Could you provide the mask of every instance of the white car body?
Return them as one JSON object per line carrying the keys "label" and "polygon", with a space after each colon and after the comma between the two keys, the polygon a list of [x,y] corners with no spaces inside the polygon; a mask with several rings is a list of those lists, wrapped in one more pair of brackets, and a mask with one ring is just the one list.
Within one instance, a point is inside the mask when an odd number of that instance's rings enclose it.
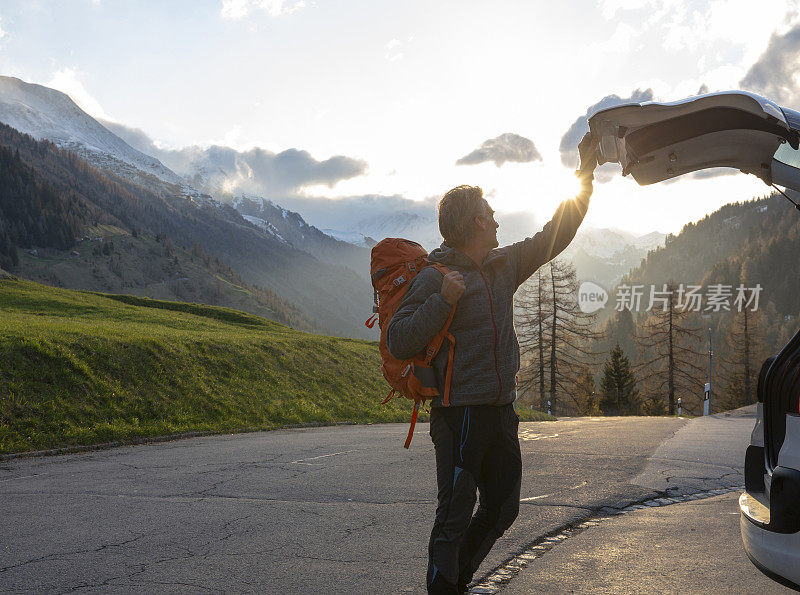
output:
{"label": "white car body", "polygon": [[746,455],[745,470],[746,491],[740,496],[740,528],[745,551],[756,566],[774,579],[794,588],[800,589],[800,403],[798,397],[798,385],[800,381],[800,332],[775,356],[765,362],[759,377],[757,419]]}

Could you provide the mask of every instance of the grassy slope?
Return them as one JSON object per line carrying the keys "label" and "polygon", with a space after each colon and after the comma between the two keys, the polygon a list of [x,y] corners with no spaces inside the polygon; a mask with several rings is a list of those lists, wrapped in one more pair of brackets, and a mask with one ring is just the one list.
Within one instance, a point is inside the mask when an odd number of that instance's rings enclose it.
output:
{"label": "grassy slope", "polygon": [[364,423],[409,420],[410,404],[400,398],[383,407],[379,402],[389,389],[379,372],[380,360],[375,342],[327,337],[300,332],[260,317],[227,308],[80,292],[43,286],[29,281],[0,278],[0,453],[146,437],[190,431],[224,431],[273,428],[297,423],[349,421]]}
{"label": "grassy slope", "polygon": [[53,286],[84,290],[96,290],[111,293],[133,294],[163,300],[199,302],[243,310],[303,330],[318,332],[323,330],[306,316],[299,308],[266,292],[262,292],[244,282],[224,266],[217,266],[174,245],[141,235],[134,237],[122,229],[107,225],[87,228],[84,233],[90,238],[102,237],[115,247],[110,254],[104,254],[99,250],[104,245],[94,240],[80,242],[70,250],[39,249],[37,257],[21,251],[21,263],[15,273],[27,279]]}
{"label": "grassy slope", "polygon": [[100,295],[53,288],[26,281],[0,280],[0,433],[0,453],[198,430],[220,431],[277,427],[294,423],[346,421],[365,422],[405,421],[408,417],[408,404],[397,401],[382,407],[379,402],[387,390],[379,371],[380,360],[374,342],[333,338],[302,333],[259,317],[229,309],[181,303],[151,302],[152,307],[128,303]]}

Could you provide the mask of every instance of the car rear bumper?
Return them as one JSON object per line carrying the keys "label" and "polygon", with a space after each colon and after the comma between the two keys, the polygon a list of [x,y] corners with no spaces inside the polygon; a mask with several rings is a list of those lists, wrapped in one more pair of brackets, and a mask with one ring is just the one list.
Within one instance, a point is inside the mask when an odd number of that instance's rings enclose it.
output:
{"label": "car rear bumper", "polygon": [[770,510],[756,498],[744,491],[739,500],[741,514],[740,527],[744,547],[748,556],[755,565],[766,574],[775,580],[800,591],[800,532],[782,533],[770,529]]}

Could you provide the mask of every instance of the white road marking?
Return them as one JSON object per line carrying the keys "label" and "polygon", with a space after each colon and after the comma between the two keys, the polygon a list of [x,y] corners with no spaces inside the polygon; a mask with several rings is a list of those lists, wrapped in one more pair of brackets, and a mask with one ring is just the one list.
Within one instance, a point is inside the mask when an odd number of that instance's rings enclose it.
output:
{"label": "white road marking", "polygon": [[[546,498],[554,495],[561,492],[557,492],[555,493],[547,494],[536,496],[524,498],[520,499],[520,502],[534,501],[540,499]],[[589,483],[586,481],[584,481],[579,484],[568,488],[568,490],[574,490],[583,487]]]}
{"label": "white road marking", "polygon": [[350,451],[345,451],[327,454],[300,460],[291,461],[292,464],[303,464],[312,465],[316,463],[309,463],[305,461],[309,461],[316,460],[320,459],[356,452],[356,450],[348,450]]}
{"label": "white road marking", "polygon": [[521,498],[520,502],[533,501],[539,499],[546,498],[551,496],[555,494],[547,494],[543,495],[525,498]]}
{"label": "white road marking", "polygon": [[555,438],[560,437],[558,433],[550,435],[541,434],[533,433],[526,429],[519,430],[519,436],[521,440],[526,441],[533,441],[551,438]]}

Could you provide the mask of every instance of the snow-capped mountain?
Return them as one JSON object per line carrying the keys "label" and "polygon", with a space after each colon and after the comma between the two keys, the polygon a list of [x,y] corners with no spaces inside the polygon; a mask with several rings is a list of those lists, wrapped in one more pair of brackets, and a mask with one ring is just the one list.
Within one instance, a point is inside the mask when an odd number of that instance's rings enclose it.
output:
{"label": "snow-capped mountain", "polygon": [[[274,238],[288,245],[308,253],[323,262],[348,266],[357,273],[368,280],[369,276],[369,249],[375,242],[368,244],[368,238],[361,238],[361,242],[345,240],[307,223],[301,214],[284,208],[268,200],[253,195],[246,195],[235,198],[232,205],[248,221],[266,232]],[[355,235],[347,234],[348,239],[357,240]]]}
{"label": "snow-capped mountain", "polygon": [[14,77],[0,76],[0,121],[39,140],[48,140],[60,147],[74,152],[94,165],[140,183],[144,181],[141,171],[170,184],[182,184],[183,180],[158,160],[133,148],[78,107],[69,96],[59,91],[41,85],[28,83]]}
{"label": "snow-capped mountain", "polygon": [[[47,140],[82,157],[92,164],[156,191],[165,183],[179,186],[179,193],[193,199],[212,198],[195,190],[218,184],[223,185],[231,172],[222,169],[223,163],[235,172],[235,164],[231,160],[232,151],[219,147],[212,147],[206,150],[197,149],[194,173],[194,179],[183,179],[156,158],[138,150],[83,111],[68,95],[48,87],[25,82],[13,77],[0,76],[0,121],[38,140]],[[314,253],[304,246],[304,230],[310,227],[299,214],[279,207],[273,207],[282,213],[283,223],[276,223],[273,211],[270,217],[262,218],[260,213],[242,211],[245,218],[272,237],[285,244]],[[315,228],[312,235],[324,244],[324,233]],[[261,202],[260,197],[248,197],[242,197]],[[334,238],[328,238],[332,244],[338,243]],[[186,151],[175,154],[186,156]]]}
{"label": "snow-capped mountain", "polygon": [[664,245],[666,237],[666,234],[656,231],[635,238],[634,243],[636,247],[648,250],[652,250]]}
{"label": "snow-capped mountain", "polygon": [[284,239],[280,234],[277,228],[270,222],[261,218],[248,215],[242,215],[244,219],[268,233],[276,239],[288,245],[292,245]]}
{"label": "snow-capped mountain", "polygon": [[630,269],[639,265],[649,251],[664,245],[666,234],[654,232],[638,236],[629,232],[611,229],[581,228],[572,242],[564,252],[562,257],[572,262],[576,269],[579,280],[590,280],[608,289],[615,285]]}
{"label": "snow-capped mountain", "polygon": [[[589,228],[583,227],[561,257],[574,264],[579,279],[593,281],[609,289],[630,269],[639,265],[648,252],[664,244],[665,234],[655,232],[639,235],[621,230]],[[403,210],[390,213],[381,213],[359,220],[346,230],[324,229],[327,234],[356,245],[364,246],[362,237],[371,237],[377,242],[386,237],[401,237],[418,241],[429,251],[439,246],[442,241],[436,219]],[[529,212],[506,213],[498,212],[496,218],[499,224],[498,239],[501,246],[521,240],[538,232],[542,227]]]}
{"label": "snow-capped mountain", "polygon": [[[407,238],[418,242],[425,248],[430,251],[438,247],[443,242],[438,226],[438,221],[433,217],[426,217],[422,215],[404,210],[400,210],[392,213],[380,213],[357,221],[350,229],[338,231],[330,230],[338,235],[340,239],[347,241],[347,234],[372,238],[377,241],[387,237],[396,237]],[[518,241],[538,231],[534,217],[528,213],[497,213],[497,219],[500,225],[498,232],[498,240],[503,245]]]}
{"label": "snow-capped mountain", "polygon": [[346,232],[327,228],[322,230],[326,234],[340,241],[346,242],[360,247],[371,248],[377,243],[374,239],[359,232]]}
{"label": "snow-capped mountain", "polygon": [[349,230],[340,233],[354,233],[373,238],[377,241],[390,237],[408,238],[419,243],[429,251],[439,246],[442,241],[438,228],[438,223],[434,219],[426,218],[417,214],[404,211],[400,211],[389,215],[382,214],[371,216],[360,220]]}
{"label": "snow-capped mountain", "polygon": [[617,253],[625,252],[629,247],[643,252],[643,258],[648,251],[663,245],[666,235],[656,231],[644,235],[638,236],[630,232],[604,228],[580,228],[567,251],[572,252],[579,249],[594,257],[609,259],[613,259]]}
{"label": "snow-capped mountain", "polygon": [[[44,140],[78,155],[93,166],[142,186],[141,201],[115,204],[111,211],[101,202],[93,205],[107,218],[144,234],[163,235],[184,248],[197,244],[209,255],[217,258],[247,282],[273,292],[319,328],[334,334],[357,337],[372,337],[363,325],[362,313],[371,311],[372,291],[369,285],[369,251],[331,238],[305,222],[299,214],[275,206],[276,216],[238,211],[189,185],[159,160],[136,149],[82,110],[65,94],[40,85],[26,83],[11,77],[0,77],[0,120],[9,138],[21,138],[16,131],[29,135],[34,139],[14,141],[23,144]],[[319,298],[327,292],[347,297],[337,304]],[[36,162],[35,150],[29,157]]]}

